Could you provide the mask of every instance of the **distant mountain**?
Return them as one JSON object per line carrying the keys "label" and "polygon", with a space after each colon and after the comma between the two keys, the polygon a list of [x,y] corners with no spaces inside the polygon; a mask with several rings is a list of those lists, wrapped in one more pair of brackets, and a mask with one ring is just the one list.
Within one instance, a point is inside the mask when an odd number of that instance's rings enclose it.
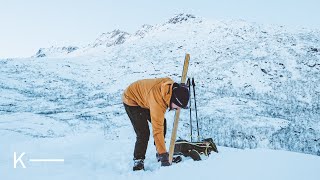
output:
{"label": "distant mountain", "polygon": [[[92,43],[91,43],[87,46],[82,47],[82,49],[94,48],[99,47],[107,47],[119,45],[124,43],[129,40],[130,41],[138,39],[143,38],[152,30],[155,28],[158,28],[167,24],[173,24],[182,23],[186,21],[190,21],[190,19],[195,19],[197,18],[193,15],[189,14],[179,14],[171,18],[165,23],[161,25],[157,25],[156,27],[150,26],[152,25],[145,24],[137,31],[132,35],[126,32],[122,31],[118,29],[114,30],[111,32],[103,33]],[[68,47],[53,47],[53,46],[49,48],[40,48],[37,53],[32,57],[52,57],[69,54],[70,53],[75,51],[79,49],[79,47],[70,46]]]}
{"label": "distant mountain", "polygon": [[152,30],[153,26],[146,24],[144,24],[141,28],[140,30],[139,28],[139,30],[135,32],[134,37],[138,37],[143,38],[146,34]]}
{"label": "distant mountain", "polygon": [[33,57],[38,57],[36,58],[43,57],[52,57],[65,55],[77,50],[78,48],[79,50],[79,48],[75,46],[61,47],[53,47],[53,46],[49,48],[40,48],[38,51]]}
{"label": "distant mountain", "polygon": [[196,19],[196,17],[194,15],[190,14],[186,14],[180,13],[182,14],[179,14],[175,16],[170,19],[169,19],[167,23],[172,24],[182,23],[191,19]]}
{"label": "distant mountain", "polygon": [[94,48],[100,46],[108,47],[118,45],[123,44],[130,35],[127,33],[119,30],[115,30],[113,31],[108,33],[104,33],[99,36],[93,43],[93,44],[88,45]]}

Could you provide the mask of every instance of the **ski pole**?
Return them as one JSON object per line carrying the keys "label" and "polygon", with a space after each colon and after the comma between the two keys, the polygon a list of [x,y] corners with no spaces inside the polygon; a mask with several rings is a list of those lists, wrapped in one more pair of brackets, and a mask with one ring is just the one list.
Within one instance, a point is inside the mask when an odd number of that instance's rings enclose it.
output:
{"label": "ski pole", "polygon": [[[190,135],[191,141],[190,142],[194,141],[193,140],[192,137],[193,139],[192,126],[192,120],[191,111],[192,113],[191,106],[191,95],[190,98],[189,103],[189,107],[190,111],[189,109],[190,115]],[[189,91],[190,93],[191,88],[191,84],[190,79],[189,77],[187,81]]]}
{"label": "ski pole", "polygon": [[198,121],[197,110],[196,99],[195,86],[195,82],[193,77],[192,79],[192,84],[193,88],[194,100],[195,106],[196,118],[197,128],[198,142],[200,141],[200,135]]}

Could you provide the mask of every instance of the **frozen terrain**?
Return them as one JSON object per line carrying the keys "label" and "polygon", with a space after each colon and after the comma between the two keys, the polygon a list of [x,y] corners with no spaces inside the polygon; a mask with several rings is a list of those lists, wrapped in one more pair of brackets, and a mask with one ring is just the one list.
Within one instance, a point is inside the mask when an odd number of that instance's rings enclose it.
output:
{"label": "frozen terrain", "polygon": [[[109,140],[103,138],[103,134],[95,133],[85,133],[72,136],[49,139],[44,138],[36,139],[31,139],[18,143],[4,144],[0,159],[1,179],[13,180],[24,179],[43,180],[73,179],[82,180],[100,180],[104,179],[121,180],[129,179],[152,180],[172,179],[181,178],[188,180],[198,179],[253,180],[268,180],[272,179],[277,180],[299,180],[303,179],[316,180],[319,178],[320,157],[316,156],[279,150],[255,149],[248,149],[242,150],[223,147],[218,147],[220,151],[219,154],[212,154],[207,160],[195,162],[192,159],[184,158],[182,162],[169,167],[160,167],[160,164],[156,162],[155,151],[152,141],[150,142],[145,163],[146,170],[142,172],[132,172],[132,148],[134,144],[134,138],[130,137],[134,132],[128,129],[126,133],[121,136],[121,140]],[[17,169],[13,169],[13,152],[17,152],[19,156],[22,152],[26,153],[22,159],[26,167],[24,170],[18,162]],[[64,158],[65,162],[28,162],[32,158]]]}
{"label": "frozen terrain", "polygon": [[[153,25],[143,25],[141,29],[132,34],[118,30],[103,34],[83,47],[61,47],[41,48],[33,57],[21,59],[0,59],[0,178],[4,175],[5,179],[20,179],[25,176],[29,179],[106,179],[163,179],[181,175],[188,178],[197,177],[194,171],[206,177],[219,177],[219,179],[305,179],[317,179],[320,172],[316,170],[320,164],[320,30],[299,29],[291,30],[281,26],[264,25],[242,21],[214,21],[182,13],[161,24]],[[154,157],[155,151],[152,143],[150,143],[146,165],[149,169],[144,173],[134,173],[130,171],[134,138],[134,133],[122,106],[121,95],[124,89],[133,81],[144,78],[170,77],[176,81],[180,80],[185,53],[190,53],[191,58],[188,76],[196,79],[197,103],[202,137],[212,137],[220,147],[221,153],[212,155],[208,160],[199,162],[186,161],[171,168],[160,168]],[[65,158],[65,163],[42,164],[30,163],[27,169],[13,169],[12,160],[14,150],[19,153],[26,152],[25,158]],[[178,137],[184,139],[189,139],[189,118],[188,111],[182,111]],[[174,112],[167,113],[169,133],[171,131]]]}

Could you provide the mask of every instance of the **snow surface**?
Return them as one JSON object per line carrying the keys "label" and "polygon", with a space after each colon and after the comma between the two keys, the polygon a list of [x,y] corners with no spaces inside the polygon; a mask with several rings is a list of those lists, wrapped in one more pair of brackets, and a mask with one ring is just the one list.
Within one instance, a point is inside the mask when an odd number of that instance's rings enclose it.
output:
{"label": "snow surface", "polygon": [[[131,34],[118,30],[103,34],[87,46],[78,48],[56,47],[41,50],[41,56],[21,59],[0,59],[0,179],[161,179],[169,179],[181,177],[188,179],[203,177],[225,179],[319,179],[320,151],[320,36],[319,30],[290,30],[280,26],[270,26],[240,21],[214,21],[183,14],[173,17],[163,24],[153,25],[145,25],[135,33]],[[188,76],[196,79],[197,103],[202,137],[212,137],[219,146],[220,154],[214,154],[204,161],[196,162],[185,158],[183,163],[167,168],[160,168],[155,158],[155,149],[151,139],[147,155],[146,164],[147,172],[131,172],[133,147],[135,135],[121,102],[121,94],[128,85],[138,79],[168,76],[179,82],[185,53],[191,53],[191,58]],[[65,158],[65,163],[43,163],[27,162],[27,169],[13,169],[13,152],[21,153],[26,152],[25,159],[32,158]],[[189,139],[189,111],[182,111],[178,132],[178,138]],[[170,136],[174,112],[169,112],[165,114],[168,121],[168,136]],[[170,140],[167,136],[167,146]],[[226,147],[242,148],[235,149]]]}
{"label": "snow surface", "polygon": [[[156,162],[155,151],[152,141],[150,142],[145,163],[146,170],[142,172],[133,172],[131,158],[134,143],[131,130],[127,130],[131,133],[126,132],[127,136],[123,136],[117,141],[105,139],[103,134],[96,133],[85,133],[72,136],[49,139],[31,139],[17,143],[13,143],[2,145],[2,155],[0,159],[1,179],[31,179],[35,180],[46,179],[77,179],[81,180],[118,179],[155,179],[155,180],[180,178],[187,179],[238,179],[242,180],[259,179],[264,180],[279,179],[302,180],[300,179],[316,180],[320,177],[320,157],[316,156],[292,152],[261,149],[252,150],[248,149],[243,150],[223,147],[218,147],[221,152],[212,154],[208,159],[202,161],[196,162],[191,159],[183,158],[183,161],[170,167],[160,167],[160,164]],[[19,164],[17,169],[13,169],[12,156],[13,158],[13,152],[26,153],[23,159],[27,168],[23,170]],[[35,158],[49,158],[47,157],[64,158],[65,162],[44,163],[46,162],[28,162],[28,159]]]}

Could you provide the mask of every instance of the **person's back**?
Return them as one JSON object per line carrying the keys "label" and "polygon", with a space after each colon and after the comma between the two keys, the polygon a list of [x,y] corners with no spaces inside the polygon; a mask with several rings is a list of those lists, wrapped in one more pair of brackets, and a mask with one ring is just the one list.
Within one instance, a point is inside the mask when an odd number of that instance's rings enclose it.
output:
{"label": "person's back", "polygon": [[162,106],[163,108],[167,109],[170,103],[171,93],[172,93],[171,89],[174,82],[172,79],[168,78],[157,78],[155,79],[147,79],[139,80],[133,83],[127,87],[123,94],[123,98],[122,98],[124,103],[130,106],[138,106],[149,109],[152,104],[150,104],[152,96],[157,99],[158,105]]}

